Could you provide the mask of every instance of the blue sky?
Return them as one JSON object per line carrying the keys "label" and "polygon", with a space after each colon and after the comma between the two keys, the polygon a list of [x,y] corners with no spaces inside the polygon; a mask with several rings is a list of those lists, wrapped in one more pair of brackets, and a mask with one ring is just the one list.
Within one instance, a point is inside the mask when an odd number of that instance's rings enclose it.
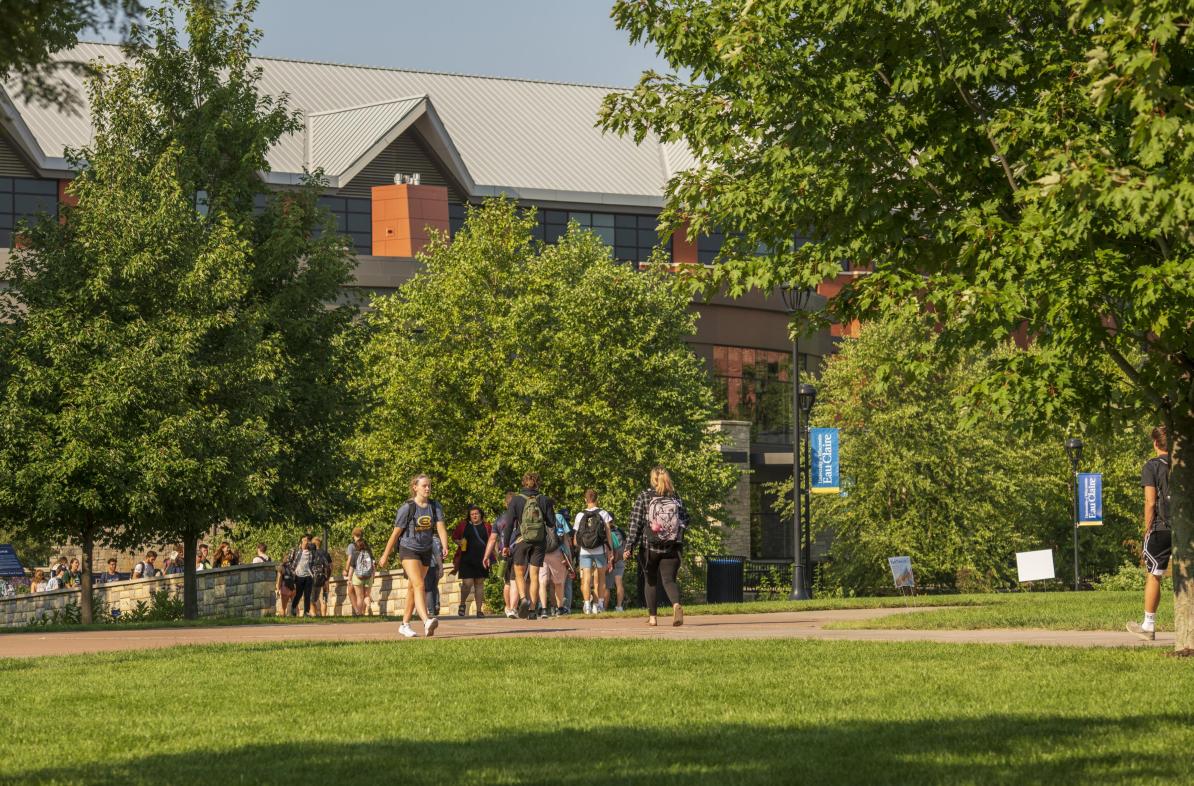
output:
{"label": "blue sky", "polygon": [[264,56],[461,73],[616,86],[633,86],[643,69],[665,67],[652,49],[631,46],[625,32],[616,29],[609,15],[613,0],[261,0],[255,21],[265,34],[257,53]]}

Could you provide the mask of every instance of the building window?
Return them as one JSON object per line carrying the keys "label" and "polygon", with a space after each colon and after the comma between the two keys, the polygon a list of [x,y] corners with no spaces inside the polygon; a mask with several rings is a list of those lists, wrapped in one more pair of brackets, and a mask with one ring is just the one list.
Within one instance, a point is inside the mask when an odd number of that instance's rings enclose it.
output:
{"label": "building window", "polygon": [[337,231],[349,237],[352,247],[356,253],[367,255],[372,253],[372,206],[370,198],[352,198],[328,196],[318,198],[318,206],[330,211],[335,218]]}
{"label": "building window", "polygon": [[53,219],[58,218],[58,180],[0,177],[0,247],[11,247],[14,229],[22,222],[32,227],[42,218],[42,214]]}
{"label": "building window", "polygon": [[449,233],[452,238],[463,228],[466,219],[467,211],[466,205],[454,202],[449,202],[448,206],[449,210]]}
{"label": "building window", "polygon": [[537,239],[546,243],[555,243],[566,233],[568,223],[573,220],[582,227],[596,234],[612,251],[614,258],[621,261],[635,263],[648,261],[655,248],[662,247],[671,258],[671,240],[664,241],[656,230],[657,216],[649,215],[620,214],[586,211],[572,211],[541,209],[536,212],[537,222],[533,235]]}
{"label": "building window", "polygon": [[[791,353],[738,347],[714,346],[713,351],[713,384],[722,419],[750,421],[752,440],[791,442],[792,416]],[[808,356],[803,354],[800,358],[802,373],[808,369]]]}

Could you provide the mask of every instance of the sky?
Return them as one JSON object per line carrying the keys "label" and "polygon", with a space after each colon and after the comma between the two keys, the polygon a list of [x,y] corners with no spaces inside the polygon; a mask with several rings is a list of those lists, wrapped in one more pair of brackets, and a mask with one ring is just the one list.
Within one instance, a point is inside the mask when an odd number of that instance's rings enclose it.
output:
{"label": "sky", "polygon": [[[627,33],[616,29],[609,15],[613,0],[261,0],[255,19],[264,36],[256,52],[261,56],[457,73],[614,86],[633,86],[645,68],[665,69],[665,63],[649,48],[631,45]],[[105,40],[117,40],[116,35],[106,35]]]}

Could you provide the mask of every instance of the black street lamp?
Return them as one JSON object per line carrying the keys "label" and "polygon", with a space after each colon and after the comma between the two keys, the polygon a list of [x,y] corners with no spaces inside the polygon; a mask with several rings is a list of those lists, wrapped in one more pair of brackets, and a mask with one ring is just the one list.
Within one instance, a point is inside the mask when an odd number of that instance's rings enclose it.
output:
{"label": "black street lamp", "polygon": [[1072,476],[1071,486],[1072,504],[1073,548],[1074,582],[1074,591],[1079,590],[1079,557],[1078,524],[1079,515],[1077,489],[1077,479],[1079,468],[1081,462],[1084,443],[1079,437],[1069,437],[1065,443],[1065,450],[1071,464]]}
{"label": "black street lamp", "polygon": [[803,468],[804,472],[803,497],[804,512],[801,528],[803,539],[801,546],[801,571],[806,582],[805,587],[807,595],[811,598],[811,545],[812,541],[811,530],[811,465],[810,454],[811,442],[809,438],[811,421],[811,413],[817,397],[817,389],[809,383],[804,383],[799,386],[799,397],[800,409],[803,417],[804,457]]}
{"label": "black street lamp", "polygon": [[[792,385],[793,445],[793,521],[794,533],[792,589],[789,600],[806,600],[810,598],[805,579],[802,542],[802,496],[801,489],[803,477],[801,470],[801,386],[799,382],[799,327],[793,324],[793,347],[791,381]],[[780,287],[782,300],[794,323],[796,316],[806,310],[813,292],[812,288],[785,284]]]}

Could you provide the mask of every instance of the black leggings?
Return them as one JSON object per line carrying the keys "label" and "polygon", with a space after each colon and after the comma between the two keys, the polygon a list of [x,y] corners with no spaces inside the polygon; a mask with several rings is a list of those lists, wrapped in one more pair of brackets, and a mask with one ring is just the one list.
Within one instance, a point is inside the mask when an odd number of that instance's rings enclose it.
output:
{"label": "black leggings", "polygon": [[296,576],[294,580],[295,582],[295,593],[292,600],[291,611],[292,616],[296,614],[297,609],[300,598],[303,602],[304,614],[310,614],[311,597],[313,586],[313,577],[309,576],[305,577],[300,577]]}
{"label": "black leggings", "polygon": [[668,599],[673,603],[679,603],[680,593],[676,579],[680,564],[681,553],[679,546],[673,546],[664,551],[653,551],[647,548],[644,573],[646,602],[650,616],[657,616],[657,588],[661,579]]}

